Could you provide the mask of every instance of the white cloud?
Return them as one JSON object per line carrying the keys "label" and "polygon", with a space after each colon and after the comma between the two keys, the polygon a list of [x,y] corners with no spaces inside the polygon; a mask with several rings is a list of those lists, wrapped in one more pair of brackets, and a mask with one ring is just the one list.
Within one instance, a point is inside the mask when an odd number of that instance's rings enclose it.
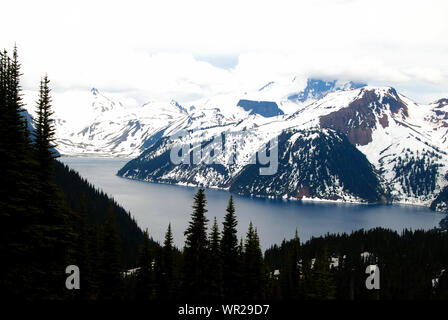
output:
{"label": "white cloud", "polygon": [[[257,86],[273,77],[297,73],[306,75],[360,80],[406,88],[422,86],[427,92],[416,92],[420,97],[444,94],[448,96],[448,41],[446,35],[448,28],[446,16],[448,5],[447,1],[337,1],[331,0],[309,1],[209,1],[79,1],[68,2],[57,1],[10,1],[2,5],[3,14],[0,23],[0,45],[9,49],[17,41],[23,65],[25,89],[36,89],[41,74],[47,71],[57,91],[87,89],[94,86],[106,91],[119,92],[139,102],[154,98],[174,98],[185,100],[214,92],[247,85]],[[214,56],[239,56],[237,66],[229,70],[220,69],[200,58]]]}

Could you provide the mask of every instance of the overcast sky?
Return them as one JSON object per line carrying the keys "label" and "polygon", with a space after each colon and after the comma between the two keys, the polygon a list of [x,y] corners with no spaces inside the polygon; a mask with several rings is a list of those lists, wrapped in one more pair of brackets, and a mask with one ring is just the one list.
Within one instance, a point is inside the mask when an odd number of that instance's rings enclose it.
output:
{"label": "overcast sky", "polygon": [[448,1],[404,1],[322,0],[298,1],[264,0],[144,1],[15,1],[2,2],[2,16],[0,20],[0,46],[9,49],[17,42],[24,72],[23,85],[26,90],[36,90],[41,74],[47,72],[57,94],[87,90],[93,87],[129,98],[130,103],[170,97],[182,102],[240,86],[256,87],[275,78],[295,75],[364,81],[370,84],[392,86],[416,101],[426,103],[448,95]]}

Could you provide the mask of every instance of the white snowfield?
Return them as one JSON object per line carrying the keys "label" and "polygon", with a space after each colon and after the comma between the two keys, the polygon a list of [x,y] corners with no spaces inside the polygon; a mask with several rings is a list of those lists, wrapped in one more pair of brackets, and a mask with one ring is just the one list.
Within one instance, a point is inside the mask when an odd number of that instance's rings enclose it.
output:
{"label": "white snowfield", "polygon": [[[371,143],[355,145],[367,158],[381,174],[384,183],[400,203],[428,205],[448,182],[444,177],[448,169],[448,100],[443,100],[427,105],[421,105],[387,87],[376,87],[368,86],[354,90],[346,83],[338,83],[338,89],[332,90],[321,99],[315,99],[312,92],[306,101],[300,102],[289,97],[302,91],[306,85],[306,80],[295,77],[290,81],[270,82],[258,90],[251,92],[244,91],[219,94],[182,105],[174,101],[163,101],[149,102],[139,107],[128,107],[102,94],[97,89],[92,89],[88,111],[76,118],[63,114],[61,106],[55,104],[56,130],[59,153],[66,155],[74,155],[120,157],[135,157],[139,155],[157,139],[177,134],[181,130],[187,130],[188,134],[182,140],[191,143],[207,141],[224,133],[227,144],[234,146],[236,153],[234,165],[227,154],[221,155],[220,163],[230,167],[230,172],[238,172],[250,161],[251,157],[271,139],[275,138],[286,129],[308,129],[321,127],[321,117],[334,113],[348,107],[352,103],[360,100],[367,94],[374,94],[377,98],[376,102],[367,106],[373,111],[369,119],[374,124],[371,130]],[[437,165],[437,179],[435,192],[430,195],[420,195],[406,189],[406,178],[397,173],[395,167],[400,160],[404,164],[412,158],[425,160],[428,165]],[[240,99],[275,102],[284,114],[270,117],[250,113],[237,105]],[[203,176],[204,180],[210,179],[217,182],[207,183],[212,188],[222,177],[209,177]],[[358,125],[363,126],[366,120],[356,113],[354,120],[360,119]],[[390,104],[399,102],[406,107],[398,109]],[[168,144],[156,152],[161,153],[172,146]],[[352,119],[345,125],[350,127]]]}

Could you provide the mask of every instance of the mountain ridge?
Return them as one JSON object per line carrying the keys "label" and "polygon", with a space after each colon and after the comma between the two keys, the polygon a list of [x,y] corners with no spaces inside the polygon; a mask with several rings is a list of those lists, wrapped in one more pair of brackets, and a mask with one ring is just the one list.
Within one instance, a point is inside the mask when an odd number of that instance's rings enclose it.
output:
{"label": "mountain ridge", "polygon": [[[186,108],[177,102],[150,102],[139,108],[127,108],[116,102],[96,118],[94,122],[77,133],[61,133],[62,151],[71,154],[97,154],[101,151],[110,156],[124,156],[136,158],[118,172],[120,176],[149,181],[195,185],[223,188],[253,195],[322,200],[338,199],[344,201],[409,203],[429,206],[448,183],[443,177],[448,171],[447,155],[444,151],[448,146],[448,109],[447,99],[441,99],[429,105],[420,105],[390,87],[376,87],[352,82],[326,81],[321,92],[311,91],[310,87],[316,80],[309,80],[304,88],[298,88],[297,79],[288,83],[271,82],[253,92],[222,94],[198,100]],[[279,137],[289,130],[304,132],[332,132],[331,136],[337,135],[344,136],[367,160],[372,166],[372,174],[378,177],[378,188],[371,189],[383,190],[374,197],[365,195],[360,198],[353,193],[341,193],[337,196],[317,192],[311,193],[303,191],[311,186],[285,194],[270,193],[265,191],[251,194],[249,186],[257,180],[247,182],[247,186],[232,186],[237,176],[247,169],[250,160],[270,140]],[[167,164],[167,153],[173,146],[169,139],[182,130],[188,133],[180,140],[190,144],[205,144],[218,135],[224,135],[237,151],[234,163],[230,163],[230,158],[222,155],[217,166],[171,166]],[[157,168],[147,168],[146,175],[132,165],[138,163],[143,169],[145,161],[159,161],[161,154],[165,154],[165,160],[159,163]],[[313,93],[313,97],[303,102],[289,100],[292,91]],[[284,160],[281,155],[279,165],[288,175],[294,171],[292,166],[285,166]],[[327,157],[317,161],[322,165],[337,158],[330,151]],[[318,189],[322,191],[329,180],[336,181],[334,175],[330,180],[322,179]],[[259,109],[251,101],[268,103]],[[250,102],[246,108],[239,106],[241,100]],[[102,99],[99,91],[95,90],[95,99]],[[349,185],[348,181],[340,181],[341,185]],[[278,145],[279,149],[285,149],[287,145]],[[103,105],[105,100],[95,101]],[[94,144],[99,139],[102,144]],[[441,204],[436,208],[445,208]],[[293,181],[285,177],[285,181]]]}

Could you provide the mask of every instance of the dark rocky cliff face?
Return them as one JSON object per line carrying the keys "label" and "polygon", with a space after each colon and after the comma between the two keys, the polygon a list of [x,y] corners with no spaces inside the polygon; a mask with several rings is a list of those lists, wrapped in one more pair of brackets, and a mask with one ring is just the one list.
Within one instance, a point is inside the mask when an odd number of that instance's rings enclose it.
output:
{"label": "dark rocky cliff face", "polygon": [[436,108],[441,108],[445,106],[446,105],[448,105],[448,100],[447,98],[443,98],[439,100],[434,103],[438,105],[437,106]]}
{"label": "dark rocky cliff face", "polygon": [[443,133],[442,138],[442,142],[445,143],[448,141],[448,108],[445,106],[448,106],[448,99],[444,98],[432,103],[435,105],[427,119],[428,120],[439,127],[439,128]]}
{"label": "dark rocky cliff face", "polygon": [[389,104],[391,112],[395,114],[399,114],[401,110],[404,117],[409,117],[407,105],[401,100],[396,91],[394,88],[390,88],[387,93],[387,94],[380,103],[384,105]]}
{"label": "dark rocky cliff face", "polygon": [[307,85],[304,90],[295,94],[289,96],[288,99],[292,101],[300,102],[304,102],[309,99],[313,99],[317,100],[325,97],[328,93],[339,90],[348,90],[357,89],[366,86],[366,84],[351,81],[341,85],[343,86],[337,85],[337,80],[327,81],[316,79],[307,79]]}
{"label": "dark rocky cliff face", "polygon": [[285,114],[284,113],[278,106],[275,102],[265,101],[259,101],[245,100],[243,99],[238,102],[237,106],[239,106],[243,108],[243,109],[247,111],[251,111],[250,114],[258,114],[263,116],[264,117],[271,117],[281,115]]}
{"label": "dark rocky cliff face", "polygon": [[[347,107],[331,113],[327,115],[320,117],[320,127],[331,129],[345,134],[353,145],[366,145],[372,141],[372,130],[377,127],[377,115],[380,116],[381,110],[385,109],[388,104],[392,114],[401,114],[406,117],[408,114],[407,106],[399,97],[394,88],[390,88],[386,95],[381,99],[374,90],[363,90],[359,98],[350,103]],[[387,116],[383,114],[378,119],[379,124],[384,128],[388,126],[389,120]]]}

